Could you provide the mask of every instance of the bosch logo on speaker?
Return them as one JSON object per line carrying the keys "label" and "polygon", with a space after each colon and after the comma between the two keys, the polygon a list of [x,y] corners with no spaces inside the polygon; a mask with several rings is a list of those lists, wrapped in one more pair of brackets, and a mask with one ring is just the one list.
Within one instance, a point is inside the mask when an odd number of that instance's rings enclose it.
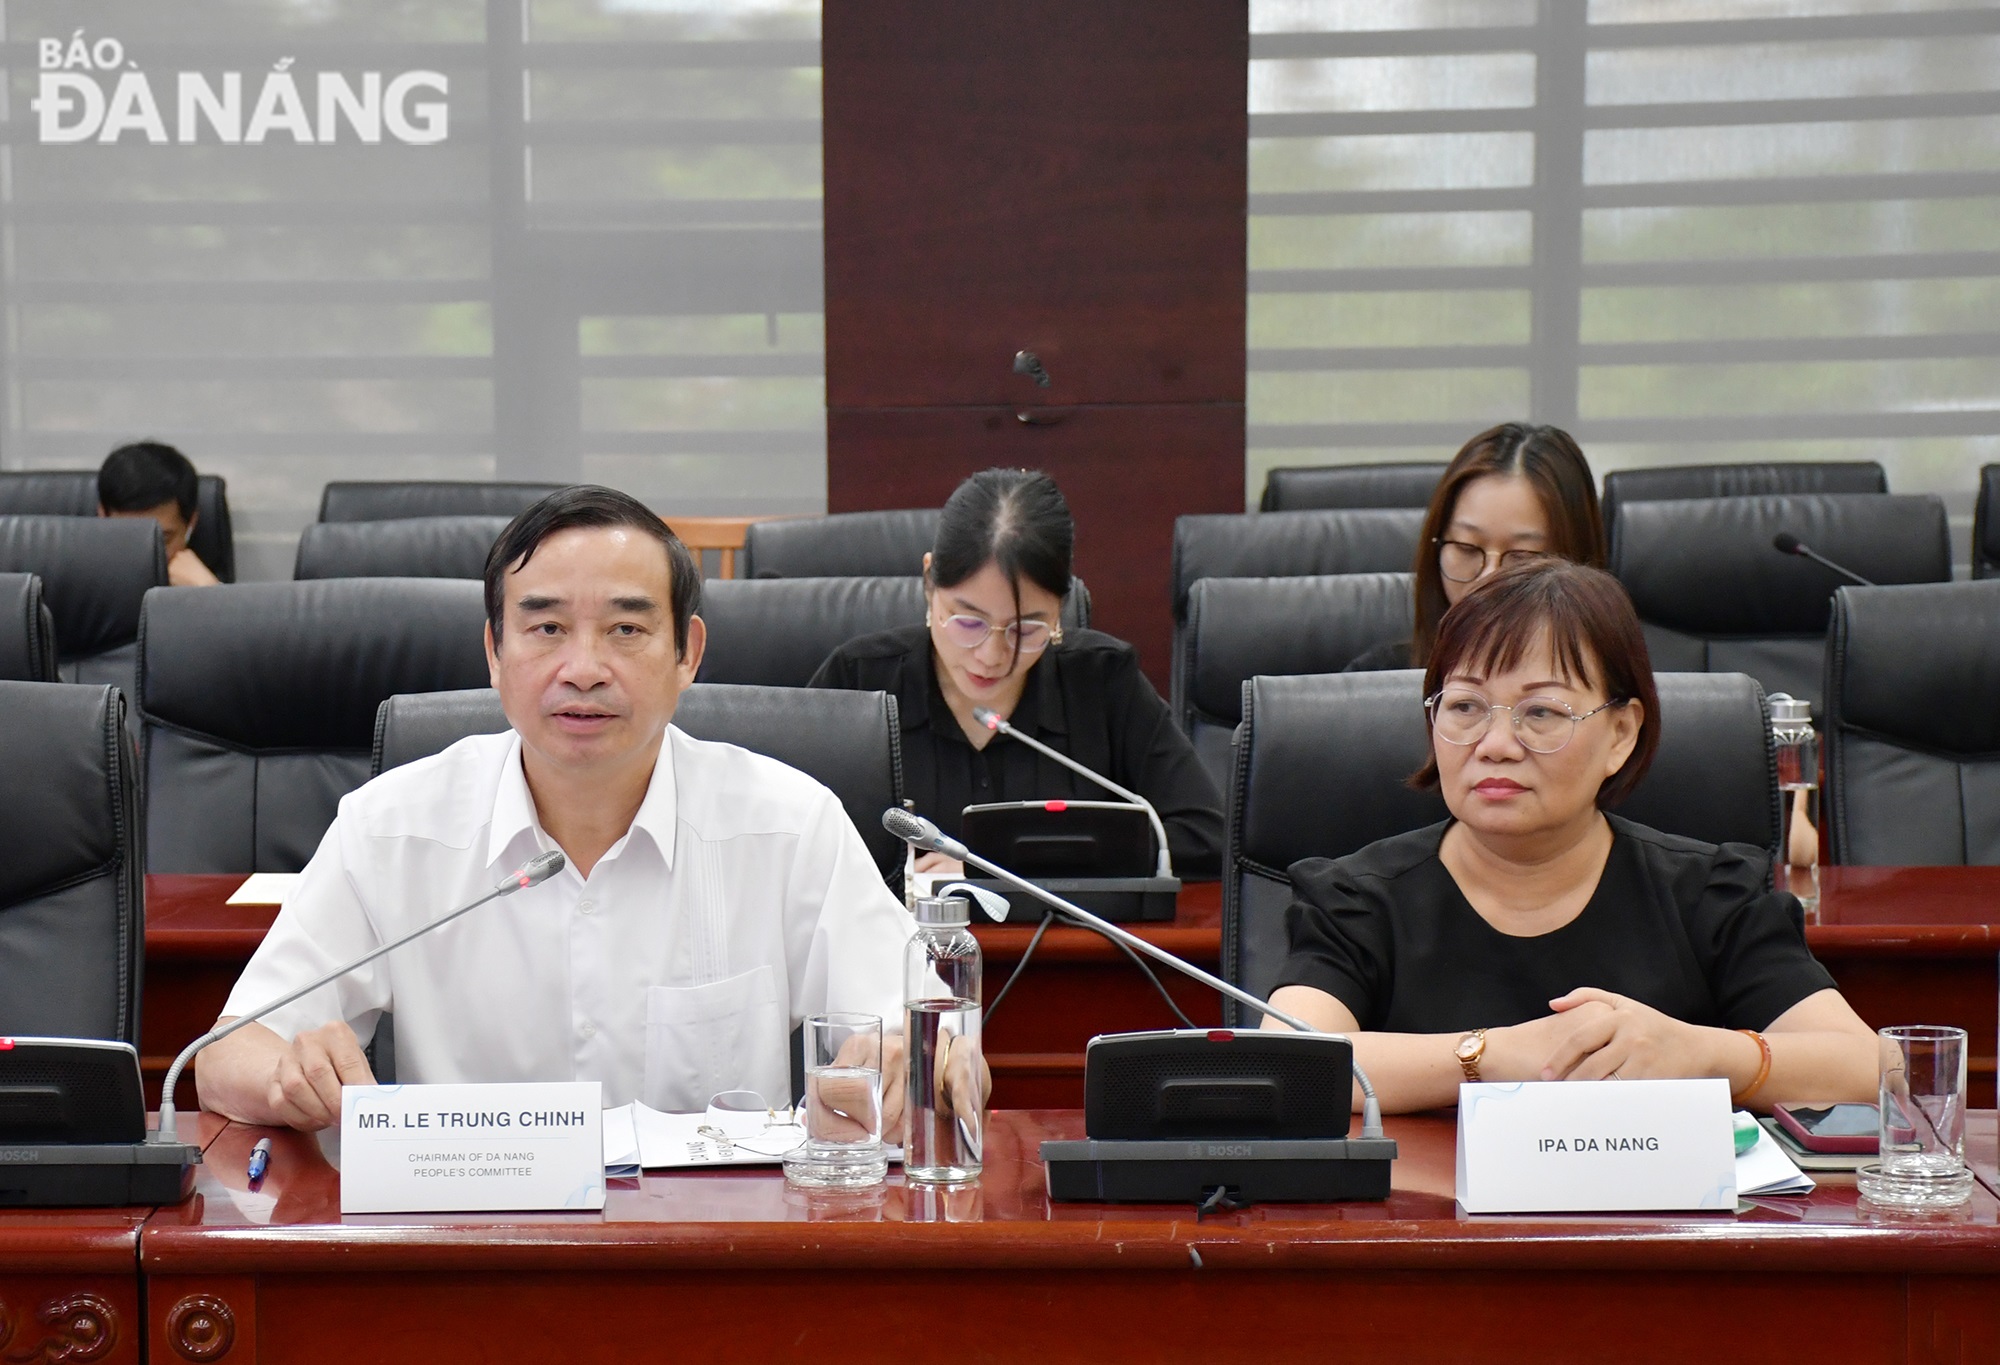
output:
{"label": "bosch logo on speaker", "polygon": [[443,143],[449,131],[448,77],[437,71],[294,73],[295,57],[282,56],[266,71],[147,73],[116,37],[91,38],[80,28],[68,39],[44,38],[37,42],[39,81],[31,106],[38,118],[37,135],[40,143],[117,143],[126,138],[151,143],[254,145],[287,140],[297,145],[398,142],[415,146]]}

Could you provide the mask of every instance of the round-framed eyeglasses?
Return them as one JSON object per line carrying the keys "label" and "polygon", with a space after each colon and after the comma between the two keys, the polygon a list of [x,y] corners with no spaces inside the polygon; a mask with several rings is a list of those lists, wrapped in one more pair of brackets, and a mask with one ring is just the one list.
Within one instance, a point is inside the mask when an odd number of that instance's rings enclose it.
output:
{"label": "round-framed eyeglasses", "polygon": [[1475,581],[1485,572],[1488,564],[1497,561],[1497,567],[1505,568],[1546,558],[1548,553],[1540,550],[1516,549],[1496,551],[1466,542],[1439,538],[1435,543],[1438,547],[1440,572],[1451,581],[1462,583]]}
{"label": "round-framed eyeglasses", "polygon": [[1543,754],[1557,753],[1569,743],[1580,723],[1608,709],[1623,706],[1629,699],[1616,697],[1580,715],[1560,699],[1533,696],[1510,706],[1495,705],[1471,689],[1446,688],[1424,702],[1434,733],[1446,742],[1461,746],[1473,745],[1489,731],[1494,711],[1509,711],[1514,735],[1528,751]]}
{"label": "round-framed eyeglasses", "polygon": [[[1037,620],[1019,620],[1004,627],[1004,635],[1011,651],[1023,655],[1039,654],[1052,645],[1061,644],[1063,637],[1061,627]],[[967,614],[953,614],[943,618],[942,627],[946,638],[956,645],[967,650],[978,649],[999,628],[985,618]]]}
{"label": "round-framed eyeglasses", "polygon": [[726,1161],[736,1148],[757,1156],[780,1157],[804,1141],[806,1134],[797,1112],[790,1108],[779,1110],[768,1104],[760,1093],[752,1090],[736,1090],[718,1093],[711,1100],[696,1133],[717,1146]]}

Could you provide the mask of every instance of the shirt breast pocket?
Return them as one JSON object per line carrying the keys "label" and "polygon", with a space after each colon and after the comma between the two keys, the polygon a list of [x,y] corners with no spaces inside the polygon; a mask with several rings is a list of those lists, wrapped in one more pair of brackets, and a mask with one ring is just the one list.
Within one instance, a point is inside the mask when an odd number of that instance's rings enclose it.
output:
{"label": "shirt breast pocket", "polygon": [[716,1093],[734,1089],[756,1089],[769,1104],[782,1108],[790,1103],[790,1081],[788,1011],[779,1001],[771,966],[762,965],[724,980],[691,987],[652,987],[647,990],[645,1079],[640,1099],[663,1113],[703,1111]]}

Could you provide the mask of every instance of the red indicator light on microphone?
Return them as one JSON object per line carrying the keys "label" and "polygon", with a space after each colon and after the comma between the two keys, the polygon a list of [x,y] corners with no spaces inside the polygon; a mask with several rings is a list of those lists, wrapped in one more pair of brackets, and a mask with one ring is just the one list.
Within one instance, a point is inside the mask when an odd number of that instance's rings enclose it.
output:
{"label": "red indicator light on microphone", "polygon": [[1232,1030],[1209,1030],[1206,1035],[1208,1040],[1218,1042],[1233,1041],[1235,1036]]}
{"label": "red indicator light on microphone", "polygon": [[4,1051],[13,1050],[15,1046],[15,1041],[11,1038],[0,1037],[0,1051]]}
{"label": "red indicator light on microphone", "polygon": [[1067,801],[1048,801],[1044,803],[1045,810],[1055,813],[1061,813],[1067,811]]}

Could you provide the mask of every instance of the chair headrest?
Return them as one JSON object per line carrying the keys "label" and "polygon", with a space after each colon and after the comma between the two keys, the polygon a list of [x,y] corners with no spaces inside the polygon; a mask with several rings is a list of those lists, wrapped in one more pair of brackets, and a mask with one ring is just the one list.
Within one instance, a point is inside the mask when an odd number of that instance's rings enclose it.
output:
{"label": "chair headrest", "polygon": [[251,751],[369,751],[380,701],[394,694],[462,689],[489,682],[483,646],[484,605],[481,584],[460,580],[379,578],[161,589],[147,594],[138,650],[140,705],[144,719]]}
{"label": "chair headrest", "polygon": [[1973,549],[1974,564],[2000,564],[2000,464],[1990,464],[1982,467],[1980,474],[1980,486],[1975,511],[1975,524],[1978,530]]}
{"label": "chair headrest", "polygon": [[1817,635],[1825,630],[1833,592],[1845,579],[1809,560],[1775,550],[1773,537],[1787,531],[1818,553],[1877,583],[1946,582],[1951,572],[1946,510],[1933,495],[1802,494],[1621,503],[1612,536],[1611,571],[1622,581],[1643,621],[1698,636]]}
{"label": "chair headrest", "polygon": [[1273,577],[1410,571],[1425,514],[1422,508],[1366,508],[1265,513],[1189,515],[1175,522],[1173,568],[1175,621],[1185,623],[1188,591],[1194,582],[1206,578]]}
{"label": "chair headrest", "polygon": [[1413,576],[1405,572],[1282,578],[1209,578],[1196,581],[1191,589],[1186,647],[1188,701],[1196,712],[1215,723],[1232,725],[1241,719],[1242,680],[1262,674],[1287,675],[1339,672],[1366,650],[1410,635],[1413,619]]}
{"label": "chair headrest", "polygon": [[16,904],[118,858],[117,824],[108,814],[123,807],[117,785],[125,759],[124,706],[113,687],[0,680],[0,769],[16,778],[0,785],[0,829],[16,832],[32,828],[34,836],[10,839],[0,862],[0,906]]}
{"label": "chair headrest", "polygon": [[0,471],[0,515],[45,515],[95,517],[97,510],[96,472],[91,470]]}
{"label": "chair headrest", "polygon": [[446,516],[312,524],[305,527],[300,537],[293,576],[297,580],[356,577],[483,578],[487,555],[511,519],[499,516]]}
{"label": "chair headrest", "polygon": [[853,577],[870,576],[899,577],[920,575],[923,557],[934,546],[940,510],[927,508],[837,514],[821,517],[761,521],[748,525],[740,563],[745,578]]}
{"label": "chair headrest", "polygon": [[1320,509],[1388,507],[1393,508],[1426,508],[1447,465],[1442,461],[1272,468],[1268,473],[1259,509],[1266,512]]}
{"label": "chair headrest", "polygon": [[1605,475],[1602,511],[1608,525],[1615,507],[1620,503],[1667,500],[1814,493],[1887,493],[1888,488],[1885,469],[1875,461],[1829,461],[1825,462],[1765,462],[1654,467],[1615,471]]}
{"label": "chair headrest", "polygon": [[130,643],[138,633],[142,599],[149,589],[166,583],[166,564],[160,527],[148,518],[98,518],[94,516],[33,515],[0,517],[0,571],[36,573],[42,580],[44,597],[53,617],[60,654],[64,660],[90,657]]}
{"label": "chair headrest", "polygon": [[1967,756],[2000,754],[2000,596],[2000,578],[1976,581],[1872,588],[1843,587],[1836,594],[1830,668],[1837,693],[1828,699],[1831,725],[1871,731],[1903,743],[1941,753]]}
{"label": "chair headrest", "polygon": [[559,483],[456,481],[336,481],[325,484],[317,520],[321,522],[377,521],[421,517],[460,516],[498,516],[510,519],[548,494],[568,485]]}
{"label": "chair headrest", "polygon": [[924,620],[922,582],[916,577],[839,577],[823,578],[710,580],[704,587],[701,615],[708,628],[707,647],[699,676],[701,682],[803,687],[835,648],[858,636]]}

